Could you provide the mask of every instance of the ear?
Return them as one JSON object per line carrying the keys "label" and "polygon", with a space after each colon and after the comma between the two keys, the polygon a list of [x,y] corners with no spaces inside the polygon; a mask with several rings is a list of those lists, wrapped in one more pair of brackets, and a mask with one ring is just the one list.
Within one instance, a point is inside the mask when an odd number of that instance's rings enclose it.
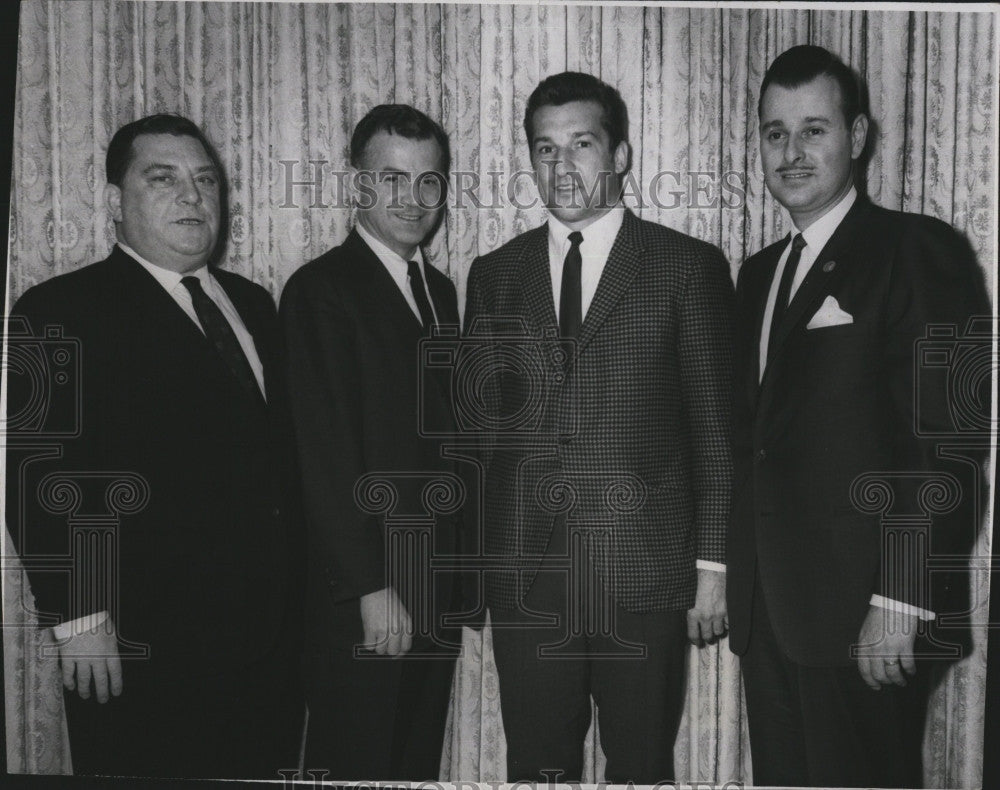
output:
{"label": "ear", "polygon": [[117,224],[123,221],[121,202],[122,197],[121,190],[118,186],[108,183],[104,189],[104,196],[105,204],[111,217]]}
{"label": "ear", "polygon": [[852,160],[857,160],[860,156],[865,146],[869,125],[869,121],[866,115],[861,112],[855,119],[851,127],[851,137],[852,143],[851,156]]}
{"label": "ear", "polygon": [[622,140],[617,146],[614,152],[614,161],[615,171],[618,176],[622,175],[626,172],[628,165],[630,149],[629,142]]}

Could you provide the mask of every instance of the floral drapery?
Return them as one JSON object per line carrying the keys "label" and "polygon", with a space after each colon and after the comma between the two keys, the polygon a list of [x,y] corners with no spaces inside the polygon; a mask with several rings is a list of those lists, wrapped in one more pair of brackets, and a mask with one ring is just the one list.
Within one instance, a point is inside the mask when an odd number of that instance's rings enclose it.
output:
{"label": "floral drapery", "polygon": [[[13,173],[9,299],[42,280],[105,256],[113,240],[111,224],[102,200],[104,146],[118,126],[153,111],[181,112],[200,123],[217,146],[229,172],[231,221],[224,266],[262,283],[277,297],[294,269],[345,238],[350,211],[337,203],[337,178],[354,124],[374,103],[410,102],[440,120],[451,138],[454,171],[467,181],[430,246],[430,260],[453,278],[462,296],[471,259],[544,220],[529,178],[512,177],[530,168],[521,120],[526,97],[541,77],[567,69],[591,72],[619,88],[630,110],[633,168],[627,202],[645,216],[720,245],[735,271],[746,256],[784,233],[784,216],[763,188],[757,148],[756,103],[762,73],[776,54],[797,43],[819,43],[837,52],[866,78],[878,138],[867,176],[869,194],[881,205],[935,215],[966,233],[995,290],[995,70],[996,15],[988,12],[703,8],[651,6],[135,2],[27,0],[21,8]],[[738,662],[724,646],[690,652],[688,699],[674,755],[680,779],[724,782],[751,778]],[[4,631],[8,753],[12,770],[55,773],[68,767],[56,676],[34,658],[41,635],[27,628]],[[457,669],[442,778],[486,781],[504,777],[504,745],[489,631],[466,635],[466,654]],[[975,787],[981,776],[985,629],[979,630],[973,654],[947,672],[934,695],[925,747],[929,786]],[[6,563],[5,620],[20,611],[22,576]],[[988,578],[984,572],[973,579],[978,619],[985,622]],[[589,779],[601,778],[602,760],[596,734],[588,742]],[[983,532],[978,555],[988,557],[989,535]]]}

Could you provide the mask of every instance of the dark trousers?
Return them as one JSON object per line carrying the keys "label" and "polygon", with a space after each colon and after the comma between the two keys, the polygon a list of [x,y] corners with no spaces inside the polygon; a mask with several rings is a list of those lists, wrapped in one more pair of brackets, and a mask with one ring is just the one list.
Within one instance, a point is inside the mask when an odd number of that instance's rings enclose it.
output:
{"label": "dark trousers", "polygon": [[304,714],[304,704],[294,665],[290,660],[236,670],[223,677],[160,681],[154,675],[136,678],[129,661],[123,661],[123,694],[99,705],[94,697],[82,701],[76,691],[64,693],[74,774],[162,777],[280,779],[280,770],[294,770],[298,764]]}
{"label": "dark trousers", "polygon": [[856,665],[828,667],[804,667],[787,658],[776,641],[759,584],[755,589],[750,643],[742,664],[746,696],[754,785],[825,787],[922,787],[921,749],[928,694],[928,667],[918,664],[918,674],[904,687],[890,685],[875,692],[864,683]]}
{"label": "dark trousers", "polygon": [[[679,725],[685,686],[686,612],[676,611],[638,614],[625,611],[610,600],[585,557],[587,583],[570,586],[567,571],[539,571],[523,602],[526,609],[558,616],[555,626],[526,628],[522,612],[491,609],[493,648],[498,674],[502,715],[507,744],[507,781],[581,781],[583,767],[583,744],[591,719],[591,694],[597,705],[600,739],[606,758],[606,781],[650,784],[673,779],[673,748]],[[556,523],[547,556],[565,555],[565,524]]]}
{"label": "dark trousers", "polygon": [[[397,658],[369,655],[355,656],[354,647],[363,643],[363,628],[357,599],[335,605],[329,632],[337,639],[308,643],[304,658],[307,703],[309,709],[304,766],[307,780],[311,776],[333,780],[435,780],[439,778],[444,732],[457,651],[432,642],[428,637],[415,639],[411,654]],[[458,644],[461,631],[438,634],[445,640]]]}

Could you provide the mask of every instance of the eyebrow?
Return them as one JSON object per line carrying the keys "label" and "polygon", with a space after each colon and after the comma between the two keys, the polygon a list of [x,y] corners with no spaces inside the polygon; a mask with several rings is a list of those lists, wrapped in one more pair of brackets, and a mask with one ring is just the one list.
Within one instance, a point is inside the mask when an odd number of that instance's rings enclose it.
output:
{"label": "eyebrow", "polygon": [[[586,136],[594,137],[598,136],[596,132],[589,130],[582,131],[571,132],[571,137],[575,139]],[[542,142],[553,142],[552,139],[546,136],[536,136],[532,144],[536,144]]]}
{"label": "eyebrow", "polygon": [[[830,119],[824,116],[811,116],[806,118],[801,121],[805,124],[818,123],[823,123],[828,124],[832,123]],[[785,126],[784,122],[776,119],[768,122],[761,125],[761,129],[768,129],[774,127]]]}
{"label": "eyebrow", "polygon": [[[162,170],[176,171],[178,168],[176,165],[163,163],[156,163],[154,162],[143,169],[142,173],[146,174],[153,171]],[[208,164],[200,167],[195,170],[196,173],[213,172],[217,172],[217,168],[213,164]]]}

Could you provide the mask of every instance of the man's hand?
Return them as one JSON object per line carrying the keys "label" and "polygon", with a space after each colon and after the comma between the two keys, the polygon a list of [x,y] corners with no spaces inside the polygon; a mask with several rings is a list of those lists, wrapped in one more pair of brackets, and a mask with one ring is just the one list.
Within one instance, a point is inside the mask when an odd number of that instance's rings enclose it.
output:
{"label": "man's hand", "polygon": [[409,651],[412,645],[412,621],[406,609],[398,597],[392,586],[363,596],[359,599],[364,632],[364,647],[380,655],[399,656]]}
{"label": "man's hand", "polygon": [[109,700],[109,695],[118,696],[123,692],[122,666],[118,651],[115,627],[110,617],[92,629],[70,636],[67,640],[58,643],[63,682],[66,689],[77,690],[82,700],[91,697],[91,681],[95,690],[97,701],[103,704]]}
{"label": "man's hand", "polygon": [[877,606],[871,605],[860,630],[858,641],[858,668],[866,684],[874,690],[880,690],[882,686],[890,684],[906,686],[905,674],[912,676],[916,671],[913,649],[919,620],[915,615],[902,613]]}
{"label": "man's hand", "polygon": [[697,587],[695,607],[687,611],[688,637],[692,644],[701,647],[715,642],[725,634],[728,628],[725,594],[726,576],[724,572],[704,569],[697,569]]}

